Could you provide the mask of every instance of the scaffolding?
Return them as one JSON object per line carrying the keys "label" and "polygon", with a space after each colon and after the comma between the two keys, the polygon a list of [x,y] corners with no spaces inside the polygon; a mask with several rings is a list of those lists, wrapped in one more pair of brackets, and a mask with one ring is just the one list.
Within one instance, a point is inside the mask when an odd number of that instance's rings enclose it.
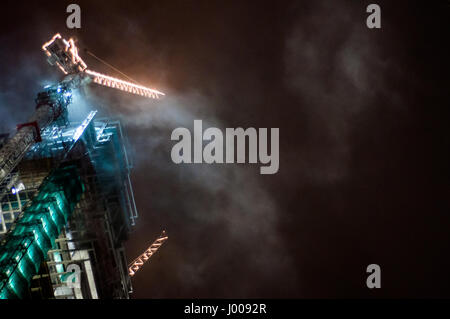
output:
{"label": "scaffolding", "polygon": [[89,70],[79,55],[73,39],[65,40],[58,33],[42,47],[50,64],[58,66],[66,76],[60,83],[47,87],[37,95],[35,112],[28,122],[18,125],[16,133],[11,136],[0,134],[0,298],[128,298],[132,288],[123,244],[138,217],[130,175],[132,166],[126,151],[127,142],[119,122],[106,119],[95,119],[96,111],[91,111],[81,123],[70,123],[67,106],[72,102],[72,90],[92,82],[158,100],[164,93]]}
{"label": "scaffolding", "polygon": [[58,169],[47,178],[40,188],[37,195],[31,200],[22,213],[13,224],[1,244],[0,253],[0,272],[2,276],[0,287],[0,299],[25,298],[29,295],[28,289],[32,278],[39,270],[41,264],[50,249],[55,246],[55,242],[80,198],[84,190],[83,185],[74,166],[67,167]]}
{"label": "scaffolding", "polygon": [[[16,177],[13,184],[22,183],[24,188],[14,194],[9,188],[1,198],[0,215],[2,222],[3,243],[9,245],[11,230],[25,212],[26,207],[33,204],[38,198],[47,176],[53,176],[53,172],[66,166],[76,167],[78,177],[85,191],[81,194],[70,218],[62,221],[64,226],[53,231],[53,239],[43,252],[43,257],[36,260],[34,267],[21,287],[27,287],[17,292],[6,289],[0,298],[27,298],[45,290],[42,285],[50,283],[52,287],[52,294],[47,294],[46,298],[68,299],[93,298],[128,298],[133,286],[127,272],[127,260],[123,244],[138,216],[130,178],[131,163],[126,151],[127,142],[119,122],[106,119],[96,120],[94,111],[89,113],[81,123],[67,123],[63,126],[57,124],[47,127],[42,133],[42,141],[33,145],[13,172]],[[67,282],[71,274],[70,265],[78,265],[80,285],[72,285]],[[10,278],[6,268],[0,268],[3,279]]]}

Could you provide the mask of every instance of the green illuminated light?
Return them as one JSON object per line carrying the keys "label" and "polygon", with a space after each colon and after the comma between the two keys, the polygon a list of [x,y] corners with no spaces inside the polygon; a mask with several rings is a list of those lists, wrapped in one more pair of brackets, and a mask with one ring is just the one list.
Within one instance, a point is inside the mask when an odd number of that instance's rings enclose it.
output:
{"label": "green illuminated light", "polygon": [[16,222],[16,226],[11,232],[5,245],[0,247],[0,273],[6,274],[7,280],[0,283],[0,299],[21,298],[27,297],[29,284],[34,274],[38,272],[40,265],[50,248],[55,247],[55,240],[66,223],[80,197],[84,190],[84,186],[79,177],[75,166],[70,166],[56,171],[42,184],[37,195],[30,206],[26,209],[20,219]]}

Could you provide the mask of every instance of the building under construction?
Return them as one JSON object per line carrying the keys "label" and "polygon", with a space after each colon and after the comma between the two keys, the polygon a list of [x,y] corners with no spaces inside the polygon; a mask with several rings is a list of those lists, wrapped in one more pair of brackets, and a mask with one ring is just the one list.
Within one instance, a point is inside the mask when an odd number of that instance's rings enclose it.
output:
{"label": "building under construction", "polygon": [[16,134],[0,134],[0,299],[18,298],[22,299],[127,298],[132,290],[130,277],[168,237],[162,236],[147,251],[128,266],[127,257],[123,246],[138,216],[130,176],[132,165],[127,154],[127,140],[119,121],[97,118],[97,111],[92,111],[80,122],[69,121],[68,106],[72,101],[72,91],[91,82],[111,87],[150,98],[158,98],[162,93],[136,84],[109,77],[89,70],[79,56],[73,40],[67,41],[56,35],[42,47],[48,57],[50,64],[58,66],[66,76],[62,82],[46,88],[36,97],[36,111],[27,123],[18,125]]}

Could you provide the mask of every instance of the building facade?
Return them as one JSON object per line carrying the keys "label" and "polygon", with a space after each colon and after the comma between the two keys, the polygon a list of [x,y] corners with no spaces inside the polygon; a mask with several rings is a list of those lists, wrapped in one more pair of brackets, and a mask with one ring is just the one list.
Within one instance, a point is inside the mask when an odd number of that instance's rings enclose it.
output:
{"label": "building facade", "polygon": [[[119,122],[108,119],[97,119],[96,111],[91,111],[81,123],[72,123],[67,120],[57,121],[41,131],[40,142],[34,144],[23,157],[15,169],[0,187],[0,298],[44,299],[49,298],[65,299],[128,298],[132,288],[127,269],[127,259],[124,244],[138,216],[136,208],[130,176],[132,166],[127,153],[127,141]],[[3,141],[9,138],[3,135]]]}

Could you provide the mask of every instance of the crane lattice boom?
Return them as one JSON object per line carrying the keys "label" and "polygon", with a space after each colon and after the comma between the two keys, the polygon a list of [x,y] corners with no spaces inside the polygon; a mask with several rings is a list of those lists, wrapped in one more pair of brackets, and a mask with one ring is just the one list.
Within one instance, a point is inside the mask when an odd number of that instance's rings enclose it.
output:
{"label": "crane lattice boom", "polygon": [[118,79],[90,70],[86,70],[85,73],[89,75],[93,78],[93,82],[102,85],[109,87],[118,89],[127,92],[140,95],[145,97],[157,99],[160,95],[164,95],[164,93],[138,85],[125,81]]}
{"label": "crane lattice boom", "polygon": [[162,92],[129,82],[106,75],[88,69],[86,64],[78,54],[78,49],[75,44],[73,39],[66,40],[62,38],[60,34],[55,34],[51,40],[44,44],[42,48],[48,57],[48,62],[52,65],[57,65],[64,74],[79,74],[85,77],[89,77],[95,83],[134,94],[140,95],[145,97],[157,99],[164,95]]}
{"label": "crane lattice boom", "polygon": [[136,273],[143,265],[159,248],[168,238],[164,230],[161,235],[157,238],[147,250],[137,258],[128,266],[129,274],[130,277],[134,276]]}

